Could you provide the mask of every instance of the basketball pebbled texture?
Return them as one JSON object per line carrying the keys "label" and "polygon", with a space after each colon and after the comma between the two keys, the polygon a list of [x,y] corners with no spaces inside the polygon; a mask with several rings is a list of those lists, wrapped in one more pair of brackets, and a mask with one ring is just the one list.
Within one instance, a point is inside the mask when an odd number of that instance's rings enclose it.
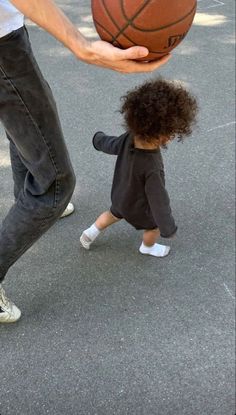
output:
{"label": "basketball pebbled texture", "polygon": [[92,11],[94,23],[97,31],[99,35],[102,39],[111,43],[115,46],[125,49],[134,45],[145,46],[149,49],[150,53],[144,60],[150,60],[157,59],[167,54],[179,44],[184,39],[192,24],[196,12],[197,4],[197,0],[92,0]]}

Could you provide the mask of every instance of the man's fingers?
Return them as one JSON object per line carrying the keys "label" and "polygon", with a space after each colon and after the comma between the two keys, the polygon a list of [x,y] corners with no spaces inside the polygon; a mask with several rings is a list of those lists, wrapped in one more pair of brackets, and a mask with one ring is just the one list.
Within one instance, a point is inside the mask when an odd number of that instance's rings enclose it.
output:
{"label": "man's fingers", "polygon": [[159,68],[163,65],[167,63],[171,57],[171,55],[169,54],[161,58],[161,59],[149,62],[142,62],[126,61],[126,65],[121,67],[120,68],[121,72],[129,73],[136,72],[151,72]]}
{"label": "man's fingers", "polygon": [[172,56],[169,54],[167,55],[166,55],[158,60],[155,60],[148,63],[149,66],[150,64],[150,68],[156,69],[165,64],[170,60]]}
{"label": "man's fingers", "polygon": [[[118,54],[120,55],[116,57],[118,57],[120,61],[121,60],[125,59],[126,60],[137,60],[141,58],[145,58],[148,54],[149,52],[147,48],[145,47],[135,46],[124,50],[119,50]],[[170,54],[169,54],[157,60],[148,62],[141,63],[141,65],[145,64],[150,66],[150,68],[152,67],[157,68],[163,64],[167,63],[170,58]]]}
{"label": "man's fingers", "polygon": [[147,56],[149,52],[147,48],[145,47],[138,46],[134,46],[124,50],[120,49],[118,53],[120,54],[119,59],[129,60],[135,60],[146,57]]}

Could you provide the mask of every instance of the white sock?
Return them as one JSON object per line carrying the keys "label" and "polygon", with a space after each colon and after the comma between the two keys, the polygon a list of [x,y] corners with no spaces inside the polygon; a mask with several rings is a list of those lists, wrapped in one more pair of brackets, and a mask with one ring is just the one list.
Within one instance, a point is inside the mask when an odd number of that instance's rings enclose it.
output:
{"label": "white sock", "polygon": [[139,250],[142,254],[146,254],[151,255],[157,257],[162,257],[167,256],[170,250],[170,247],[168,246],[161,245],[156,243],[153,245],[149,247],[149,246],[144,245],[144,243],[142,243],[139,249]]}
{"label": "white sock", "polygon": [[83,232],[91,241],[94,241],[100,233],[101,232],[97,227],[94,222],[94,224],[93,224],[87,229]]}

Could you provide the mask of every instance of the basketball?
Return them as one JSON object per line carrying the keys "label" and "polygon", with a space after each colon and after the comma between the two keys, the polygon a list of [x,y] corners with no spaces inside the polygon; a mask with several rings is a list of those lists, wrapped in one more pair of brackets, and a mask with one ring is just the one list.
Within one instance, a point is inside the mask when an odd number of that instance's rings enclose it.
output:
{"label": "basketball", "polygon": [[168,53],[177,46],[184,39],[192,24],[196,12],[197,0],[92,0],[92,11],[94,23],[97,31],[102,40],[108,41],[117,47],[124,49],[135,45],[148,47],[150,54],[143,59],[148,60],[154,60],[160,58]]}

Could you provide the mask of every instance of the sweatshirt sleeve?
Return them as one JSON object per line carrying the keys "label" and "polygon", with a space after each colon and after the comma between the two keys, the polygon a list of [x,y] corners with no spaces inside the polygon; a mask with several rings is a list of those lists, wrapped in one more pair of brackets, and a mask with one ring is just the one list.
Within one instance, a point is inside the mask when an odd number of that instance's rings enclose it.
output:
{"label": "sweatshirt sleeve", "polygon": [[98,132],[94,135],[93,140],[93,145],[96,150],[101,151],[108,154],[114,155],[118,155],[124,141],[126,137],[126,134],[124,134],[119,137],[113,136],[109,136],[105,134],[102,132]]}
{"label": "sweatshirt sleeve", "polygon": [[176,233],[177,229],[171,210],[169,197],[167,192],[165,188],[164,179],[161,174],[161,171],[154,172],[150,173],[146,179],[145,186],[145,191],[152,214],[155,221],[158,227],[163,238],[170,238]]}

